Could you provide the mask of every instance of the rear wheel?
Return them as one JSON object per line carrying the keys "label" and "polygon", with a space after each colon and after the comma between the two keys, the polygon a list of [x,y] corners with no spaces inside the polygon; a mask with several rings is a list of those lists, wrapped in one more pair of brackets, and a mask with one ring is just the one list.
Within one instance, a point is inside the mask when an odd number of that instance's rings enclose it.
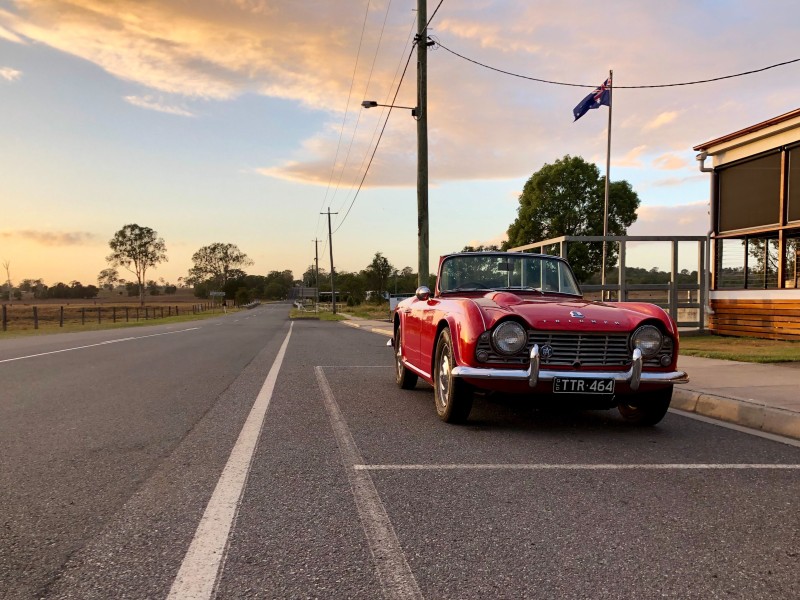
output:
{"label": "rear wheel", "polygon": [[395,368],[396,382],[399,387],[403,389],[413,389],[416,385],[418,378],[416,374],[408,370],[405,366],[402,359],[402,336],[399,324],[395,331],[395,337],[394,341],[395,351]]}
{"label": "rear wheel", "polygon": [[455,366],[452,340],[449,329],[443,329],[438,339],[435,352],[434,375],[434,396],[437,413],[440,419],[449,423],[464,423],[467,419],[472,408],[473,394],[471,387],[459,378],[453,377],[452,370]]}
{"label": "rear wheel", "polygon": [[667,388],[661,389],[654,391],[644,392],[630,398],[629,402],[618,405],[618,409],[622,417],[627,421],[634,424],[644,426],[651,426],[656,424],[661,421],[666,414],[670,405],[673,389],[671,385]]}

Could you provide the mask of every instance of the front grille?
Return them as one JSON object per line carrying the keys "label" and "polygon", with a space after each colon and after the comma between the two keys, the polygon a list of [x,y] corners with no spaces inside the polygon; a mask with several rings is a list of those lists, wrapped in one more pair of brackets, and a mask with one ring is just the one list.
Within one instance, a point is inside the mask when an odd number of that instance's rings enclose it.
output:
{"label": "front grille", "polygon": [[[512,356],[506,356],[496,352],[488,339],[479,340],[476,351],[484,350],[488,353],[487,363],[498,363],[512,365],[528,365],[530,352],[534,344],[539,344],[540,354],[547,345],[552,349],[552,354],[549,358],[541,357],[542,365],[571,367],[578,363],[583,367],[622,367],[630,365],[632,357],[628,334],[595,334],[568,332],[551,332],[535,330],[528,330],[528,342],[524,351]],[[660,358],[664,354],[672,356],[672,340],[665,336],[664,343],[659,354],[644,361],[644,366],[661,367]]]}

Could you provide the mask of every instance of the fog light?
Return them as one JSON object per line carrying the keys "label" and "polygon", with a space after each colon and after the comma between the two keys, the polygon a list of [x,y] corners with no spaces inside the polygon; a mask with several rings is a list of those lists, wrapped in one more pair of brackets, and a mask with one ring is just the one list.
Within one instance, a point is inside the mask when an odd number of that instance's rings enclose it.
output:
{"label": "fog light", "polygon": [[489,357],[489,353],[485,350],[481,350],[477,351],[476,356],[477,360],[481,362],[485,362],[487,361]]}
{"label": "fog light", "polygon": [[672,357],[669,355],[662,355],[660,359],[660,362],[662,366],[666,367],[670,365],[672,361]]}

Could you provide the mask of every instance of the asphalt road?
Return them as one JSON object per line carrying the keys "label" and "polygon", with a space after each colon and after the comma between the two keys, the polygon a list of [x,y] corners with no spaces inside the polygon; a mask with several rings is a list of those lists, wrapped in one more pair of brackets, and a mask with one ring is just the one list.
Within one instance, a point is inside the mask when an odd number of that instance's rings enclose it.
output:
{"label": "asphalt road", "polygon": [[672,413],[655,429],[631,428],[612,412],[540,412],[509,398],[478,398],[468,426],[448,426],[436,418],[429,386],[403,392],[393,384],[392,355],[381,336],[325,322],[299,321],[290,326],[283,304],[193,324],[1,341],[0,355],[0,598],[382,598],[800,598],[800,447],[760,438]]}

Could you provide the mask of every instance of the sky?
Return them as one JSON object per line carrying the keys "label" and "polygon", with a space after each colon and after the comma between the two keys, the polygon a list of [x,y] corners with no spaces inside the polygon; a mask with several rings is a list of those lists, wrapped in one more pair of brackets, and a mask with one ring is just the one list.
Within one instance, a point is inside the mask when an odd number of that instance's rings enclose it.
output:
{"label": "sky", "polygon": [[[416,170],[416,123],[407,110],[393,109],[368,172],[366,166],[386,117],[385,108],[362,109],[362,99],[391,103],[412,45],[417,0],[0,0],[0,260],[9,263],[13,283],[25,278],[95,284],[115,232],[128,222],[150,227],[165,239],[169,261],[147,275],[173,282],[187,274],[194,251],[213,242],[234,243],[254,261],[250,274],[289,269],[299,278],[313,261],[318,238],[321,267],[329,268],[328,222],[320,213],[330,209],[336,270],[362,270],[379,251],[397,268],[417,267]],[[608,108],[600,107],[573,123],[572,108],[614,69],[614,86],[654,85],[712,78],[757,69],[800,57],[795,41],[800,4],[791,0],[695,0],[580,2],[553,0],[444,0],[430,24],[429,36],[455,52],[499,69],[526,76],[590,86],[585,88],[544,84],[485,69],[435,46],[428,51],[429,204],[431,269],[441,255],[475,244],[499,243],[515,217],[522,185],[535,171],[565,155],[582,156],[605,172]],[[698,85],[652,89],[614,89],[610,179],[628,179],[642,203],[629,235],[704,235],[708,229],[708,175],[699,172],[692,146],[798,108],[800,62],[743,77]],[[412,57],[395,102],[403,107],[416,105],[416,60]],[[634,266],[667,268],[669,257],[663,250],[629,255]],[[682,264],[697,265],[692,251],[682,252]],[[440,2],[428,0],[429,17]]]}

